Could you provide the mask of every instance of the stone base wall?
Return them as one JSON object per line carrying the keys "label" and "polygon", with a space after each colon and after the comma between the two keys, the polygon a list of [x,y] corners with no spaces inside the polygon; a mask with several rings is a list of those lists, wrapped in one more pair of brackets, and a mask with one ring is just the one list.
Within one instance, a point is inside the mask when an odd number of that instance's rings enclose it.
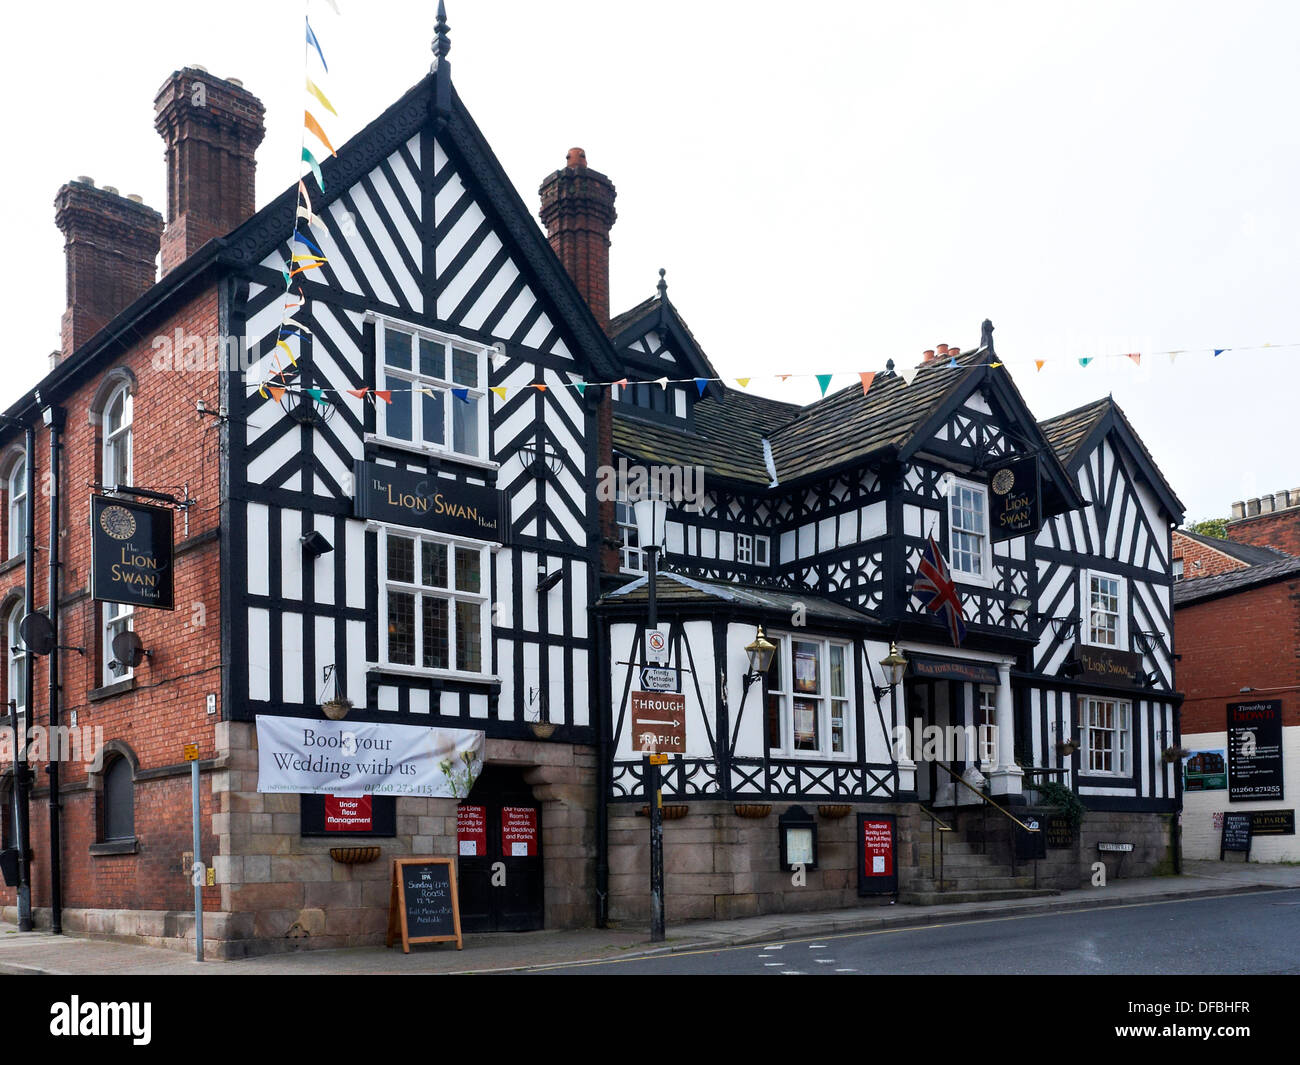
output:
{"label": "stone base wall", "polygon": [[[1070,890],[1092,886],[1094,862],[1104,864],[1106,881],[1173,874],[1175,866],[1170,837],[1174,814],[1124,812],[1087,811],[1073,846],[1062,848],[1046,847],[1046,858],[1038,861],[1039,886]],[[1133,843],[1132,852],[1100,851],[1097,845],[1103,843]],[[1046,825],[1046,818],[1056,811],[1030,807],[1028,813],[1039,818],[1041,824]],[[1023,862],[1022,867],[1032,873],[1033,862]],[[1026,816],[1017,809],[1017,816],[1024,820]]]}
{"label": "stone base wall", "polygon": [[[873,900],[858,896],[857,812],[897,814],[899,872],[908,864],[918,816],[915,804],[854,804],[848,817],[829,818],[819,814],[815,803],[797,803],[818,820],[818,868],[807,872],[806,886],[798,887],[792,883],[793,873],[780,869],[779,817],[794,803],[774,803],[769,815],[759,820],[737,816],[732,802],[690,802],[686,817],[664,822],[665,913],[668,923],[702,919],[722,920],[768,913],[797,912],[861,906]],[[644,924],[650,917],[649,868],[649,821],[638,804],[615,804],[610,807],[610,921]]]}
{"label": "stone base wall", "polygon": [[[397,798],[396,837],[370,840],[351,836],[335,839],[301,836],[300,796],[258,793],[256,733],[252,723],[222,722],[216,726],[217,760],[211,779],[216,854],[204,856],[215,871],[219,910],[209,909],[217,900],[205,899],[204,930],[205,956],[229,958],[298,950],[379,945],[386,936],[392,858],[420,855],[455,857],[457,799]],[[488,739],[485,754],[487,762],[520,766],[541,807],[545,928],[591,927],[595,921],[595,838],[596,750],[567,744]],[[194,952],[193,911],[122,908],[65,908],[63,921],[66,932]],[[381,856],[371,863],[346,866],[331,859],[331,846],[379,846]],[[49,928],[49,911],[36,910],[37,927]],[[3,912],[16,921],[14,906]]]}

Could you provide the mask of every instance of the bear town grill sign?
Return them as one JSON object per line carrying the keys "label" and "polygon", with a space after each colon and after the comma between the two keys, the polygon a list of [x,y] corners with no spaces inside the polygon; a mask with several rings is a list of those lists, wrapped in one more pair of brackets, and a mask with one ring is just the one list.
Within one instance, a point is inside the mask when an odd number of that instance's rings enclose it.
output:
{"label": "bear town grill sign", "polygon": [[424,529],[449,535],[504,543],[507,524],[504,493],[490,487],[465,483],[432,475],[358,461],[354,468],[355,492],[354,509],[357,517]]}
{"label": "bear town grill sign", "polygon": [[93,600],[168,610],[174,609],[173,553],[173,513],[170,509],[112,497],[91,495],[91,592]]}

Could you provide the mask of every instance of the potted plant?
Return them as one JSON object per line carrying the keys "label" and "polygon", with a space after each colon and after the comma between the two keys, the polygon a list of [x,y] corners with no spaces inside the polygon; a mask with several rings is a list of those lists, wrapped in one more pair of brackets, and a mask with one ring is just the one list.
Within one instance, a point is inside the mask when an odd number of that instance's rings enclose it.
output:
{"label": "potted plant", "polygon": [[322,711],[329,720],[342,720],[354,706],[350,699],[338,695],[322,704]]}
{"label": "potted plant", "polygon": [[1063,742],[1058,742],[1056,746],[1057,753],[1063,757],[1071,757],[1081,749],[1081,743],[1076,739],[1071,739]]}
{"label": "potted plant", "polygon": [[1162,758],[1165,763],[1175,763],[1180,762],[1191,754],[1189,750],[1179,746],[1172,746],[1163,750],[1162,754]]}
{"label": "potted plant", "polygon": [[1079,829],[1086,813],[1086,809],[1076,794],[1069,788],[1057,782],[1047,781],[1036,785],[1039,801],[1045,805],[1058,808],[1069,823],[1072,836],[1077,837]]}

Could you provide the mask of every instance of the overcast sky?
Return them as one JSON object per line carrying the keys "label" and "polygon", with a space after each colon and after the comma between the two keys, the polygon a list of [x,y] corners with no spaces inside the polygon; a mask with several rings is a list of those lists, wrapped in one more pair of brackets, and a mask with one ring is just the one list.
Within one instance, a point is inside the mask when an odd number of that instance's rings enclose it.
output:
{"label": "overcast sky", "polygon": [[[1300,7],[1287,3],[775,3],[449,0],[453,81],[530,208],[539,183],[576,144],[619,189],[611,258],[614,313],[652,294],[660,265],[667,268],[670,295],[722,375],[755,377],[754,390],[801,402],[817,397],[816,382],[760,380],[763,374],[873,370],[941,343],[976,346],[983,318],[995,321],[997,349],[1040,419],[1113,392],[1194,518],[1226,514],[1233,500],[1300,485],[1300,347],[1228,352],[1214,360],[1206,348],[1300,343],[1300,124],[1295,119],[1300,47]],[[153,128],[152,98],[169,72],[191,63],[240,80],[266,104],[268,131],[258,155],[258,206],[297,179],[302,97],[302,4],[224,0],[219,4],[65,2],[9,8],[0,65],[7,134],[7,249],[0,270],[10,326],[0,405],[5,407],[45,374],[65,301],[62,243],[51,203],[60,184],[82,173],[165,207],[163,144]],[[312,19],[330,68],[321,82],[340,113],[327,124],[338,146],[428,72],[434,1],[375,2],[311,0]],[[1100,359],[1081,370],[1080,356],[1199,348],[1179,358]]]}

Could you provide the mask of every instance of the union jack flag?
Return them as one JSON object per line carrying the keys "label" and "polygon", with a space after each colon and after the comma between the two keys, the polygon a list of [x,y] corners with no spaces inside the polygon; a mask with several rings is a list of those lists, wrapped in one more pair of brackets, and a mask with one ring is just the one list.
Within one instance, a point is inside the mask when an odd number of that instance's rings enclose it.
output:
{"label": "union jack flag", "polygon": [[954,646],[960,646],[966,634],[962,604],[955,583],[952,579],[945,559],[931,536],[919,564],[913,586],[913,593],[921,598],[925,607],[933,614],[943,610]]}

